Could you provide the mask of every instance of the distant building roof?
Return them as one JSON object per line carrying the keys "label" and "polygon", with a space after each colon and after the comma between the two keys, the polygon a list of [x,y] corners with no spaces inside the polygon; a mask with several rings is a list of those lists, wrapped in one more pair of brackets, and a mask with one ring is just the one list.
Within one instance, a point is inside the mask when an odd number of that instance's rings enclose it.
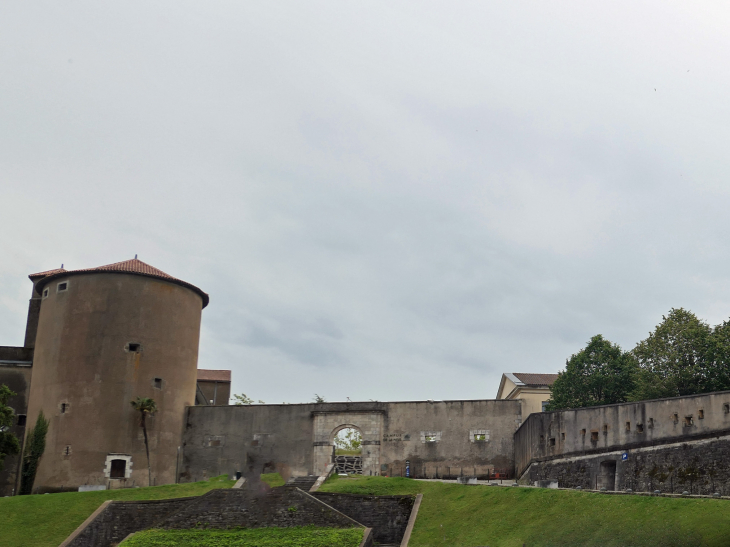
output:
{"label": "distant building roof", "polygon": [[[519,382],[514,382],[518,385],[522,384],[526,386],[537,387],[550,387],[558,377],[558,374],[549,374],[527,373],[511,373]],[[510,379],[514,381],[511,377]]]}
{"label": "distant building roof", "polygon": [[197,381],[210,381],[231,382],[231,370],[219,370],[201,369],[197,369]]}
{"label": "distant building roof", "polygon": [[209,296],[196,286],[174,277],[154,267],[139,260],[135,257],[134,259],[111,264],[94,268],[83,269],[67,271],[62,269],[30,275],[32,280],[36,276],[46,275],[38,283],[37,290],[40,291],[47,283],[56,278],[74,275],[97,273],[124,273],[160,279],[185,287],[192,290],[200,295],[203,301],[202,307],[205,308],[209,302]]}

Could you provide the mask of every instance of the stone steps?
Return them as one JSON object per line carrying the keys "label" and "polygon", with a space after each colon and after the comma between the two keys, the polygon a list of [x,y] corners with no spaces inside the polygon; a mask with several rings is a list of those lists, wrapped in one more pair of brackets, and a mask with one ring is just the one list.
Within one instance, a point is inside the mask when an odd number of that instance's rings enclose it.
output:
{"label": "stone steps", "polygon": [[307,475],[309,476],[292,477],[286,482],[287,486],[294,486],[306,492],[310,490],[317,480],[319,476],[313,475]]}

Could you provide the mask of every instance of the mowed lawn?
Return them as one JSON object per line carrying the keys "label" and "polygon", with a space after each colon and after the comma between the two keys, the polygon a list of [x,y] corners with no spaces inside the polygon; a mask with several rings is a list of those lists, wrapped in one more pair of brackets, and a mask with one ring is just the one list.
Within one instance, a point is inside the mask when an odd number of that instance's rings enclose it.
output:
{"label": "mowed lawn", "polygon": [[368,477],[343,478],[333,476],[322,487],[320,491],[380,495],[423,493],[423,499],[409,547],[473,547],[477,546],[504,547],[593,546],[597,547],[700,546],[726,547],[730,545],[730,500],[698,499],[678,499],[631,495],[614,495],[586,492],[515,487],[472,486],[419,481],[402,478]]}
{"label": "mowed lawn", "polygon": [[231,487],[235,481],[228,480],[226,475],[201,482],[141,488],[136,488],[90,492],[78,492],[8,497],[0,498],[0,547],[56,547],[106,500],[153,500],[202,495],[212,489]]}
{"label": "mowed lawn", "polygon": [[358,528],[342,529],[307,527],[293,527],[291,528],[267,528],[236,530],[151,530],[138,533],[128,540],[123,542],[119,547],[296,547],[358,547],[362,541],[364,529]]}

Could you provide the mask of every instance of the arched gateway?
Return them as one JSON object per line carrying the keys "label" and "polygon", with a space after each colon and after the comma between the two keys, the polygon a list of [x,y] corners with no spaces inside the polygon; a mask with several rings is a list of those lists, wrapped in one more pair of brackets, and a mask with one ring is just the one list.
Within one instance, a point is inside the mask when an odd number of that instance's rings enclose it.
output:
{"label": "arched gateway", "polygon": [[313,468],[313,474],[318,475],[323,474],[333,458],[334,438],[340,430],[347,428],[354,428],[360,432],[362,440],[361,448],[362,466],[363,475],[378,475],[380,471],[380,443],[383,426],[384,411],[375,410],[373,411],[332,412],[324,411],[313,411],[314,424],[313,431]]}

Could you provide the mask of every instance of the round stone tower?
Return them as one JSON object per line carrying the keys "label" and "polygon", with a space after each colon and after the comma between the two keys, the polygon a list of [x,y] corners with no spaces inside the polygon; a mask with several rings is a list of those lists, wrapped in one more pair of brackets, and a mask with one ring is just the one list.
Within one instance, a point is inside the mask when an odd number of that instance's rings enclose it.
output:
{"label": "round stone tower", "polygon": [[148,485],[147,459],[140,415],[130,402],[137,397],[154,399],[158,410],[146,420],[153,484],[174,483],[185,419],[185,406],[194,405],[201,311],[208,303],[208,295],[195,286],[175,278],[136,259],[97,268],[54,273],[37,282],[36,289],[41,298],[27,420],[27,432],[32,431],[41,410],[49,421],[45,452],[40,460],[33,491],[43,493],[87,485],[111,488]]}

